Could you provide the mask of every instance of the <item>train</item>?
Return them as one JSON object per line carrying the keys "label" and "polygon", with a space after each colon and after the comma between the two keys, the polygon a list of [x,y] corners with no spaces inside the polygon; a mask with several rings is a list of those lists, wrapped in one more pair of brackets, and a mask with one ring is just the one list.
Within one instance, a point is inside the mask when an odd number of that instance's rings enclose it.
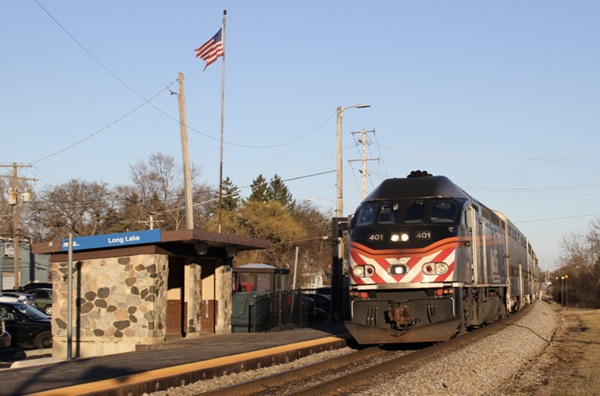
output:
{"label": "train", "polygon": [[528,239],[502,212],[492,210],[477,200],[445,176],[434,176],[426,171],[412,171],[407,177],[386,179],[363,200],[349,220],[348,262],[349,290],[349,314],[344,326],[359,344],[390,344],[444,342],[460,334],[495,322],[535,301],[539,289],[537,257]]}

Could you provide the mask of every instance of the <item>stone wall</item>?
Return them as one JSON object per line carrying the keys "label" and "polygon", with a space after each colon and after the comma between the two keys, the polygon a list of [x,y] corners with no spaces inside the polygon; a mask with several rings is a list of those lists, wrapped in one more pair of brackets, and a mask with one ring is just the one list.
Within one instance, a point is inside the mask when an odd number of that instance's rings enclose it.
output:
{"label": "stone wall", "polygon": [[[73,357],[84,357],[134,351],[137,344],[150,344],[163,342],[166,334],[166,298],[168,274],[168,256],[155,254],[143,254],[141,255],[85,260],[74,263],[73,278],[73,294],[72,345]],[[67,350],[68,276],[68,263],[52,263],[51,276],[53,282],[54,298],[52,323],[53,339],[53,356],[66,356]]]}
{"label": "stone wall", "polygon": [[201,331],[201,320],[202,313],[201,309],[202,295],[202,282],[201,278],[202,268],[198,263],[195,263],[190,260],[185,267],[185,288],[186,294],[185,299],[187,303],[188,310],[187,308],[186,338],[194,338],[200,335]]}

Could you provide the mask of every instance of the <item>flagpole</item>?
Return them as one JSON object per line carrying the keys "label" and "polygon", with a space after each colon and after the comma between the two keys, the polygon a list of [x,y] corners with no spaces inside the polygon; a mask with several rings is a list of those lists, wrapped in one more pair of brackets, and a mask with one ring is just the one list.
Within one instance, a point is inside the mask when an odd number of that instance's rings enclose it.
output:
{"label": "flagpole", "polygon": [[218,224],[218,232],[221,233],[222,223],[222,207],[223,175],[223,154],[224,132],[224,121],[225,85],[225,70],[226,48],[226,20],[227,10],[223,10],[222,35],[222,43],[223,47],[222,64],[222,84],[221,88],[222,92],[221,99],[221,116],[220,161],[219,190]]}

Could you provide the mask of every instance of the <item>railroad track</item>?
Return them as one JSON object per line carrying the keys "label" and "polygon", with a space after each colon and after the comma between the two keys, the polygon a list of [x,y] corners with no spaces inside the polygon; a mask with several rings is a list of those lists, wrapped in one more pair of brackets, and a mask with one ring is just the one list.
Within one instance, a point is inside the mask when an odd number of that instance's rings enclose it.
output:
{"label": "railroad track", "polygon": [[212,395],[227,396],[254,395],[269,394],[286,394],[289,390],[294,388],[307,381],[313,381],[317,378],[323,378],[332,375],[335,371],[346,370],[358,366],[364,366],[366,362],[379,359],[389,353],[389,352],[377,346],[340,356],[310,365],[252,380],[247,381],[227,387],[200,394],[204,396]]}
{"label": "railroad track", "polygon": [[290,395],[301,396],[349,394],[365,387],[382,377],[387,375],[404,374],[411,369],[439,356],[445,355],[485,338],[515,323],[526,310],[524,310],[489,326],[464,334],[449,341],[414,350],[407,349],[401,350],[387,350],[380,346],[374,347],[306,366],[272,375],[251,380],[216,390],[198,394],[203,396],[212,395],[251,396],[266,395]]}

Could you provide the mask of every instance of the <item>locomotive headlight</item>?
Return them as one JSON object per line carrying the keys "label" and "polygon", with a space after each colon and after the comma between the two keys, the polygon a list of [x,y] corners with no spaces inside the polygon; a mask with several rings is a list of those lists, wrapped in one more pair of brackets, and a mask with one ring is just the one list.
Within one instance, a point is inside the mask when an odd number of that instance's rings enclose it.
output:
{"label": "locomotive headlight", "polygon": [[403,265],[391,265],[389,269],[390,273],[393,275],[403,275],[407,273],[407,266]]}
{"label": "locomotive headlight", "polygon": [[364,277],[364,266],[356,266],[353,268],[353,272],[354,276],[361,278]]}
{"label": "locomotive headlight", "polygon": [[400,242],[398,241],[407,242],[409,239],[409,235],[406,233],[393,233],[390,238],[392,242]]}

